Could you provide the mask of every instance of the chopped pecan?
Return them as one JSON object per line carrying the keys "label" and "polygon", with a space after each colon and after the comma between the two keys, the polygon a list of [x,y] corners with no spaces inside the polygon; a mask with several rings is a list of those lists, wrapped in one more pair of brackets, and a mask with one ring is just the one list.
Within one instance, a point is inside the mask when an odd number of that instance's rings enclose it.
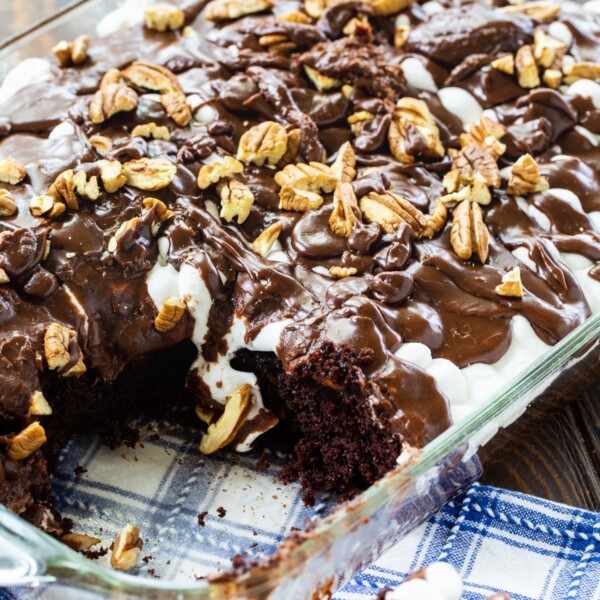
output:
{"label": "chopped pecan", "polygon": [[113,568],[124,571],[134,568],[138,563],[143,545],[143,541],[139,535],[139,529],[135,526],[130,524],[124,527],[120,534],[115,540],[110,561]]}
{"label": "chopped pecan", "polygon": [[133,232],[138,228],[140,221],[140,217],[134,217],[122,223],[117,229],[114,234],[110,239],[108,243],[107,247],[107,251],[114,254],[117,250],[119,242],[123,237]]}
{"label": "chopped pecan", "polygon": [[360,220],[360,211],[355,193],[351,184],[346,182],[340,181],[337,185],[333,197],[333,209],[329,219],[329,223],[332,230],[337,234],[348,238],[351,234],[353,229]]}
{"label": "chopped pecan", "polygon": [[523,45],[518,50],[516,54],[515,60],[518,82],[521,87],[526,88],[534,88],[540,86],[540,80],[537,65],[530,45]]}
{"label": "chopped pecan", "polygon": [[276,16],[276,21],[281,22],[285,22],[303,24],[308,24],[312,21],[305,13],[297,11],[286,11],[288,12],[281,13]]}
{"label": "chopped pecan", "polygon": [[343,34],[348,36],[355,35],[362,35],[366,37],[370,37],[372,33],[372,29],[370,24],[366,15],[362,15],[360,16],[351,18],[343,27]]}
{"label": "chopped pecan", "polygon": [[177,171],[177,166],[165,158],[148,158],[144,157],[126,162],[122,166],[122,175],[127,178],[127,184],[138,189],[146,191],[154,191],[162,189],[168,186],[173,180]]}
{"label": "chopped pecan", "polygon": [[[473,178],[471,182],[461,189],[455,192],[442,196],[439,200],[443,203],[457,203],[466,200],[477,203],[477,204],[486,205],[491,202],[491,196],[488,185],[484,178],[479,174],[477,173]],[[446,178],[444,183],[447,183]]]}
{"label": "chopped pecan", "polygon": [[52,414],[52,409],[45,397],[42,391],[37,390],[32,393],[31,399],[30,410],[30,414],[34,416],[46,416]]}
{"label": "chopped pecan", "polygon": [[123,77],[131,84],[139,88],[151,90],[160,93],[160,100],[167,113],[179,126],[187,126],[192,117],[191,110],[186,101],[186,97],[175,75],[168,69],[159,65],[141,61],[134,61],[123,73]]}
{"label": "chopped pecan", "polygon": [[15,436],[10,442],[7,448],[7,456],[13,460],[22,460],[26,458],[41,447],[47,440],[44,428],[36,421],[29,425]]}
{"label": "chopped pecan", "polygon": [[270,225],[264,230],[259,235],[252,243],[252,250],[257,254],[265,258],[266,258],[273,245],[278,238],[283,228],[282,222],[275,222]]}
{"label": "chopped pecan", "polygon": [[215,413],[214,409],[207,409],[199,404],[195,406],[195,414],[200,420],[208,425],[212,423]]}
{"label": "chopped pecan", "polygon": [[481,175],[486,182],[488,186],[499,188],[501,184],[500,172],[495,159],[485,150],[474,144],[463,148],[453,161],[452,168],[460,173],[461,183],[466,184],[472,183],[477,173]]}
{"label": "chopped pecan", "polygon": [[394,45],[397,49],[403,47],[408,39],[411,30],[410,21],[406,20],[406,22],[396,21],[394,33]]}
{"label": "chopped pecan", "polygon": [[174,214],[161,200],[151,197],[147,197],[142,202],[143,207],[146,212],[154,211],[154,218],[151,229],[154,236],[157,235],[161,225],[166,221],[174,216]]}
{"label": "chopped pecan", "polygon": [[307,65],[304,65],[304,69],[307,76],[314,85],[316,89],[320,92],[326,91],[340,87],[343,83],[340,80],[321,74],[313,68]]}
{"label": "chopped pecan", "polygon": [[48,195],[56,202],[64,202],[72,210],[78,210],[79,205],[76,194],[77,183],[81,183],[80,180],[74,181],[74,174],[72,169],[65,170],[55,180],[48,190]]}
{"label": "chopped pecan", "polygon": [[507,273],[502,278],[502,283],[496,286],[495,290],[498,295],[509,297],[522,298],[524,293],[520,273],[520,268],[517,266]]}
{"label": "chopped pecan", "polygon": [[563,42],[546,33],[541,27],[537,27],[534,33],[533,55],[538,65],[544,68],[555,68],[559,66],[567,49],[567,45]]}
{"label": "chopped pecan", "polygon": [[218,182],[221,179],[242,172],[244,167],[242,163],[236,159],[230,156],[224,156],[222,159],[209,165],[203,165],[200,170],[197,179],[197,184],[199,188],[203,190]]}
{"label": "chopped pecan", "polygon": [[325,8],[326,4],[325,0],[304,0],[304,9],[308,15],[314,19],[318,19],[322,13]]}
{"label": "chopped pecan", "polygon": [[435,201],[433,209],[426,217],[426,226],[421,235],[421,237],[432,238],[437,232],[442,230],[446,224],[448,212],[445,204],[438,199]]}
{"label": "chopped pecan", "polygon": [[18,161],[10,156],[1,160],[0,161],[0,182],[15,185],[21,182],[27,175],[25,167]]}
{"label": "chopped pecan", "polygon": [[217,188],[221,201],[221,208],[220,217],[230,223],[236,216],[238,224],[242,224],[248,218],[251,208],[254,203],[254,196],[251,190],[244,184],[234,179],[227,179],[219,182]]}
{"label": "chopped pecan", "polygon": [[102,159],[96,162],[96,163],[100,171],[100,177],[105,190],[109,193],[114,193],[124,185],[127,183],[127,177],[123,173],[123,166],[118,160],[111,161]]}
{"label": "chopped pecan", "polygon": [[375,115],[368,111],[363,110],[352,114],[346,119],[354,135],[357,137],[361,134],[362,127],[365,122],[372,121],[375,117]]}
{"label": "chopped pecan", "polygon": [[79,552],[87,551],[95,545],[101,543],[101,539],[92,536],[71,532],[59,537],[60,541],[72,549]]}
{"label": "chopped pecan", "polygon": [[95,135],[90,137],[88,141],[89,141],[93,148],[102,156],[104,156],[112,149],[113,143],[112,139],[108,137],[100,135]]}
{"label": "chopped pecan", "polygon": [[293,50],[297,47],[297,44],[289,39],[285,34],[269,34],[260,36],[258,40],[259,46],[270,49],[268,51],[284,53]]}
{"label": "chopped pecan", "polygon": [[374,15],[379,16],[387,16],[399,13],[413,4],[416,0],[368,0],[367,5],[371,7]]}
{"label": "chopped pecan", "polygon": [[276,165],[282,158],[285,154],[287,149],[288,136],[285,130],[280,124],[273,121],[266,121],[251,128],[242,135],[238,146],[237,159],[248,164],[253,163],[259,166],[263,166],[266,163],[272,166]]}
{"label": "chopped pecan", "polygon": [[0,189],[0,217],[5,217],[12,216],[17,213],[18,208],[16,203],[12,195],[8,190]]}
{"label": "chopped pecan", "polygon": [[185,14],[183,10],[168,4],[160,3],[146,7],[144,13],[145,25],[150,29],[160,32],[171,31],[175,31],[183,27],[185,20]]}
{"label": "chopped pecan", "polygon": [[563,65],[564,82],[567,84],[571,84],[580,79],[586,79],[595,80],[600,78],[600,63],[592,62],[576,62],[574,63]]}
{"label": "chopped pecan", "polygon": [[209,426],[207,432],[202,438],[200,445],[200,451],[204,454],[211,454],[231,443],[245,422],[252,408],[253,404],[250,384],[244,384],[231,395],[227,398],[224,411],[217,421]]}
{"label": "chopped pecan", "polygon": [[336,159],[331,166],[331,170],[335,176],[340,181],[349,183],[353,181],[356,176],[356,158],[354,150],[350,142],[346,142],[338,149],[338,153]]}
{"label": "chopped pecan", "polygon": [[261,12],[270,9],[273,5],[272,0],[213,0],[206,5],[204,14],[205,18],[210,21],[220,21],[234,19],[250,14]]}
{"label": "chopped pecan", "polygon": [[332,266],[328,269],[331,276],[337,279],[341,279],[355,275],[359,271],[354,267]]}
{"label": "chopped pecan", "polygon": [[0,268],[0,285],[5,284],[10,282],[10,279],[6,272],[3,268]]}
{"label": "chopped pecan", "polygon": [[[388,131],[388,139],[393,156],[399,161],[407,163],[414,162],[416,155],[432,158],[442,158],[446,153],[441,143],[438,129],[426,103],[419,99],[404,97],[397,102],[393,120]],[[420,143],[412,143],[415,137],[422,138],[424,148],[420,149]]]}
{"label": "chopped pecan", "polygon": [[42,195],[40,196],[34,196],[30,201],[29,207],[33,216],[38,217],[45,216],[49,218],[54,218],[65,212],[66,206],[63,202],[57,201],[51,196],[47,195]]}
{"label": "chopped pecan", "polygon": [[138,102],[138,97],[135,91],[121,82],[121,72],[117,69],[110,69],[102,78],[99,89],[94,95],[89,105],[89,115],[92,122],[98,125],[119,112],[126,112],[136,109]]}
{"label": "chopped pecan", "polygon": [[166,141],[170,141],[170,134],[169,129],[165,126],[159,126],[154,122],[150,122],[143,124],[137,125],[132,131],[131,135],[146,138],[158,139]]}
{"label": "chopped pecan", "polygon": [[174,297],[169,297],[162,305],[154,322],[155,329],[160,332],[163,333],[173,329],[182,318],[186,310],[186,305],[180,298]]}
{"label": "chopped pecan", "polygon": [[293,186],[284,185],[280,191],[280,199],[279,208],[285,210],[298,211],[302,212],[319,208],[323,204],[323,199],[318,193],[302,189],[291,187]]}
{"label": "chopped pecan", "polygon": [[408,224],[414,232],[415,236],[419,237],[427,225],[426,219],[422,212],[413,205],[406,199],[389,191],[383,194],[372,192],[361,199],[359,205],[365,219],[369,222],[375,222],[379,224],[385,232],[390,233],[394,231],[404,222]]}
{"label": "chopped pecan", "polygon": [[525,154],[518,159],[511,168],[509,183],[507,189],[508,193],[514,195],[524,195],[549,189],[549,183],[541,174],[537,163],[531,155]]}
{"label": "chopped pecan", "polygon": [[514,75],[515,65],[515,58],[513,54],[507,54],[491,62],[492,68],[510,75]]}
{"label": "chopped pecan", "polygon": [[450,236],[451,244],[454,251],[460,258],[467,260],[471,258],[474,253],[482,264],[487,261],[489,250],[489,232],[483,220],[483,216],[479,204],[464,199],[454,210],[454,216]]}
{"label": "chopped pecan", "polygon": [[79,196],[85,197],[93,201],[99,197],[99,190],[97,176],[92,176],[88,179],[84,170],[74,174],[72,179],[75,187],[75,190]]}
{"label": "chopped pecan", "polygon": [[556,69],[546,69],[543,74],[543,82],[549,87],[553,89],[558,89],[562,82],[563,75],[561,71]]}
{"label": "chopped pecan", "polygon": [[65,68],[71,65],[77,65],[82,63],[87,59],[90,42],[89,36],[85,35],[79,35],[73,42],[61,41],[52,49],[52,51],[58,60],[61,67]]}
{"label": "chopped pecan", "polygon": [[560,13],[560,4],[552,2],[539,1],[510,5],[499,8],[502,12],[513,14],[523,14],[534,20],[541,22],[550,22]]}
{"label": "chopped pecan", "polygon": [[288,186],[307,191],[329,193],[333,191],[337,184],[337,178],[329,166],[316,162],[310,162],[309,164],[299,163],[287,165],[284,169],[275,174],[275,179],[276,183],[281,186]]}
{"label": "chopped pecan", "polygon": [[499,141],[506,132],[506,128],[501,124],[494,121],[486,117],[482,117],[470,125],[468,132],[460,135],[460,143],[463,148],[469,145],[474,144],[485,150],[496,160],[505,152],[506,146]]}

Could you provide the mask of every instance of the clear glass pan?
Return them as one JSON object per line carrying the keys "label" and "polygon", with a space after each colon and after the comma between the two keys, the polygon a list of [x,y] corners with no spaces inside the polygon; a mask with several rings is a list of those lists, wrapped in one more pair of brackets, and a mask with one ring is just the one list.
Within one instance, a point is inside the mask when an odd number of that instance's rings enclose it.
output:
{"label": "clear glass pan", "polygon": [[[525,416],[536,415],[571,398],[578,386],[591,382],[600,372],[600,318],[599,314],[592,317],[515,378],[462,422],[455,425],[432,442],[409,462],[399,467],[349,503],[342,504],[329,516],[315,522],[309,531],[297,534],[283,541],[275,558],[240,575],[210,578],[185,584],[133,576],[102,567],[78,554],[0,506],[0,586],[48,586],[49,598],[184,598],[207,599],[238,598],[295,600],[324,597],[369,564],[413,527],[424,520],[477,476],[480,468],[477,452],[483,457],[491,452],[498,452],[518,418],[520,427],[527,426]],[[100,18],[120,4],[119,0],[84,0],[70,3],[67,10],[0,46],[0,79],[14,65],[25,58],[46,55],[54,44],[63,39],[71,39],[84,32],[92,33]]]}

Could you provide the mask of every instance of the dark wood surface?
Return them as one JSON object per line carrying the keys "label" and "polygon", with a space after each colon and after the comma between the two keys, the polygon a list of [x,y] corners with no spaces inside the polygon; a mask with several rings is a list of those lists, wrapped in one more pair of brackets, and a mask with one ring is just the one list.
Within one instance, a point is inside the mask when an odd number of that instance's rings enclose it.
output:
{"label": "dark wood surface", "polygon": [[[527,438],[514,445],[498,462],[487,469],[483,479],[484,483],[527,493],[587,509],[600,511],[600,382],[580,398],[554,416],[541,423]],[[24,2],[17,0],[0,0],[0,39],[27,26],[32,22],[63,7],[73,0],[31,0]]]}
{"label": "dark wood surface", "polygon": [[485,471],[482,483],[519,491],[586,509],[600,511],[600,383],[596,383],[586,393],[566,407],[537,426],[527,438],[516,442],[498,461]]}

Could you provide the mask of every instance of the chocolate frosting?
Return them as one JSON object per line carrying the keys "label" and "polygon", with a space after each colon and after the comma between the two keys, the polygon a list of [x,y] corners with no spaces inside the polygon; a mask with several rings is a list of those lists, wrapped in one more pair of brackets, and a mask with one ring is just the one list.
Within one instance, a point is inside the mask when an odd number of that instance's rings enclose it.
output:
{"label": "chocolate frosting", "polygon": [[[526,16],[508,15],[478,3],[448,8],[428,18],[417,4],[407,11],[413,26],[404,48],[393,47],[393,18],[371,17],[372,29],[359,28],[355,36],[342,33],[349,18],[370,16],[369,5],[352,2],[329,7],[315,24],[278,21],[270,11],[214,25],[200,14],[191,26],[199,35],[154,32],[139,26],[91,43],[91,56],[82,66],[53,70],[53,79],[23,89],[1,105],[0,156],[11,156],[26,166],[27,176],[20,185],[0,184],[13,195],[19,210],[14,216],[0,218],[0,265],[11,281],[0,286],[0,421],[5,432],[18,431],[28,420],[32,392],[40,388],[44,331],[50,322],[60,322],[75,331],[87,368],[102,380],[112,381],[130,361],[191,337],[195,325],[189,313],[171,330],[161,333],[153,326],[158,310],[147,291],[147,273],[162,259],[177,269],[189,264],[200,272],[215,304],[232,303],[236,315],[247,320],[248,344],[266,324],[290,318],[276,349],[286,371],[297,369],[318,346],[330,342],[373,353],[365,368],[374,417],[412,445],[424,445],[451,424],[447,400],[428,374],[393,355],[406,342],[420,342],[458,366],[498,361],[510,345],[510,318],[523,314],[546,343],[555,343],[584,321],[591,311],[571,270],[557,259],[554,249],[581,254],[597,264],[600,259],[599,234],[589,213],[600,210],[599,176],[600,149],[580,142],[577,124],[600,132],[600,116],[588,100],[551,89],[525,90],[490,66],[490,57],[513,51],[533,40],[534,23]],[[268,166],[248,166],[235,178],[249,187],[256,199],[246,223],[218,221],[213,215],[220,202],[214,186],[200,191],[195,178],[208,157],[235,153],[241,136],[250,127],[269,119],[299,133],[298,162],[331,160],[344,141],[351,140],[357,156],[357,176],[352,185],[358,198],[391,189],[427,214],[444,192],[442,178],[451,165],[447,159],[402,164],[391,155],[387,138],[396,100],[406,95],[421,95],[434,115],[445,148],[458,148],[462,124],[433,93],[410,89],[400,63],[406,57],[419,56],[436,81],[463,87],[487,107],[493,107],[505,128],[506,160],[532,153],[552,187],[571,190],[581,200],[581,210],[550,191],[530,195],[525,202],[545,214],[551,228],[541,229],[516,198],[498,190],[482,210],[491,234],[489,259],[485,265],[460,259],[451,249],[448,230],[431,239],[416,239],[408,224],[386,233],[377,223],[360,222],[346,239],[328,226],[333,207],[329,193],[320,208],[302,213],[279,210],[279,188]],[[166,157],[178,166],[170,186],[147,194],[128,185],[111,194],[101,189],[98,200],[81,199],[79,207],[51,220],[31,216],[29,200],[45,192],[66,168],[95,174],[100,156],[88,142],[91,135],[107,135],[114,143],[105,158],[122,162],[145,157]],[[217,117],[210,123],[193,120],[191,126],[177,127],[155,95],[141,92],[138,108],[94,125],[87,106],[108,68],[125,68],[135,59],[171,68],[187,95],[195,94]],[[569,15],[563,19],[574,35],[572,56],[599,61],[596,20]],[[520,264],[526,295],[521,299],[502,297],[493,291],[506,272],[519,263],[511,251],[524,247],[536,269]],[[279,240],[288,262],[266,260],[249,249],[254,238],[274,221],[283,224]],[[143,211],[142,202],[148,195],[162,200],[174,214],[159,230],[168,250],[160,257],[153,212]],[[170,142],[131,137],[132,127],[151,121],[169,128]],[[305,66],[353,88],[317,91],[305,75]],[[224,326],[213,324],[201,354],[208,359],[223,351]],[[266,50],[259,41],[265,36],[282,36],[295,45],[289,54]],[[372,117],[353,135],[346,118],[363,110]],[[121,224],[139,216],[111,253],[107,245]],[[336,282],[326,270],[339,265],[355,269],[355,275]],[[73,134],[49,136],[58,123],[71,128]],[[416,154],[422,153],[417,139],[411,147]],[[295,2],[284,3],[287,9],[299,9]],[[597,265],[589,273],[598,279]]]}

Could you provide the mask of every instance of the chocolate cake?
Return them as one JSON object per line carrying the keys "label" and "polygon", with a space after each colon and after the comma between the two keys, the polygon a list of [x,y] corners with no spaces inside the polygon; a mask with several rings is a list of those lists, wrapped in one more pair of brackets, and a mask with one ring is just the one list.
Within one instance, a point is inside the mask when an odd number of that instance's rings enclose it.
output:
{"label": "chocolate cake", "polygon": [[285,440],[294,453],[283,478],[302,482],[308,502],[316,491],[356,492],[386,474],[404,450],[423,447],[600,308],[600,153],[599,17],[571,3],[464,3],[400,0],[330,1],[216,0],[120,9],[98,23],[98,35],[60,42],[49,59],[28,59],[10,71],[0,91],[0,502],[56,535],[63,529],[53,513],[49,487],[55,452],[73,433],[159,413],[197,428],[201,453],[209,454],[227,447],[241,452]]}

